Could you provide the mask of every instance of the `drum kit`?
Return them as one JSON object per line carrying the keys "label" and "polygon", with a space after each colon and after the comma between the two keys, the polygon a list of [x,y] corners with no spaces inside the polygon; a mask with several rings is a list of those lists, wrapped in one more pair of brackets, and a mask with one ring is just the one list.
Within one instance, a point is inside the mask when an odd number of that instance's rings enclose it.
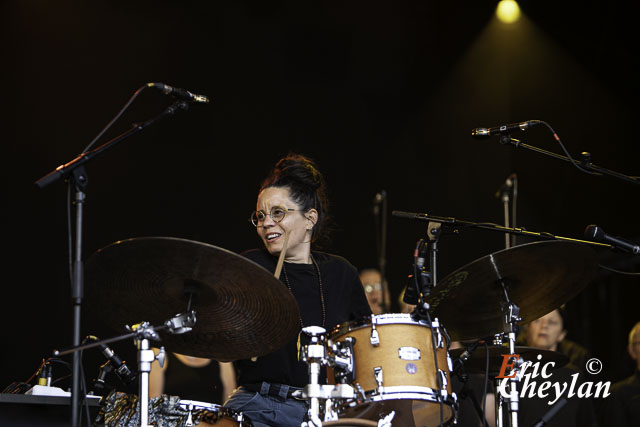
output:
{"label": "drum kit", "polygon": [[[308,401],[308,417],[303,426],[436,426],[455,422],[458,400],[451,387],[456,365],[463,364],[467,373],[497,372],[505,354],[520,354],[522,359],[533,360],[538,353],[562,366],[567,360],[557,353],[515,346],[517,324],[529,322],[561,306],[579,293],[594,274],[597,265],[595,251],[581,243],[554,240],[525,244],[490,254],[454,271],[428,290],[420,289],[416,309],[411,313],[390,313],[370,316],[337,325],[331,332],[317,326],[307,326],[300,332],[309,336],[309,343],[300,348],[300,359],[308,364],[309,381],[298,397]],[[246,258],[216,246],[177,238],[153,237],[118,241],[94,253],[86,264],[87,305],[115,330],[127,325],[138,346],[139,396],[112,392],[102,414],[116,420],[130,419],[137,426],[177,416],[175,425],[193,425],[194,421],[206,425],[252,425],[249,418],[222,406],[201,402],[185,401],[166,396],[148,399],[148,376],[151,363],[158,357],[150,349],[149,340],[158,340],[167,351],[224,361],[252,358],[272,353],[300,333],[298,307],[292,295],[273,274]],[[509,400],[496,396],[496,424],[516,427],[518,406],[516,386],[513,382]],[[451,342],[483,339],[493,337],[489,360],[469,349],[450,349]],[[326,367],[327,384],[321,384],[322,368]]]}

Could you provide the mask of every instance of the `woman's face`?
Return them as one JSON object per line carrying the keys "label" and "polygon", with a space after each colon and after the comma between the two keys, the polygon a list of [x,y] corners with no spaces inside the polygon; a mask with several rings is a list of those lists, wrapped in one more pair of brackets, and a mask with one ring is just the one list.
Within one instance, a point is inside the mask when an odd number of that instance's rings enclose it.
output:
{"label": "woman's face", "polygon": [[566,332],[564,329],[562,318],[557,310],[554,311],[540,318],[533,321],[528,325],[527,334],[527,342],[530,347],[533,347],[546,350],[556,351],[558,343],[564,339]]}
{"label": "woman's face", "polygon": [[[385,313],[385,307],[382,306],[383,298],[383,290],[381,274],[376,270],[366,270],[361,272],[360,277],[362,284],[364,288],[366,297],[373,314],[379,315]],[[388,293],[385,293],[385,302],[389,302],[389,297]]]}
{"label": "woman's face", "polygon": [[[260,192],[258,197],[256,210],[266,213],[265,220],[257,224],[257,232],[269,253],[278,256],[283,249],[285,238],[285,234],[289,234],[289,239],[285,259],[290,262],[303,263],[309,263],[312,229],[317,215],[314,208],[307,212],[300,211],[301,207],[290,198],[290,190],[286,187],[269,187]],[[287,212],[282,220],[278,222],[274,221],[269,214],[275,206],[281,208]],[[294,208],[296,211],[287,211]]]}

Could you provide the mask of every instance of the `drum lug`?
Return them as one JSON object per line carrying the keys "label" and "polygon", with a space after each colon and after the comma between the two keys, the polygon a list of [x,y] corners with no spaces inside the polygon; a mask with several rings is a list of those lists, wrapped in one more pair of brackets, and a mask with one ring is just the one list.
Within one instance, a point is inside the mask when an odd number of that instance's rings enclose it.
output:
{"label": "drum lug", "polygon": [[[364,402],[367,400],[365,392],[361,385],[357,382],[355,385],[355,394],[356,402],[359,404]],[[357,397],[360,396],[359,398]]]}
{"label": "drum lug", "polygon": [[436,342],[437,348],[444,348],[444,341],[441,333],[440,332],[439,328],[437,328],[435,329],[436,337]]}
{"label": "drum lug", "polygon": [[192,404],[190,405],[189,405],[187,409],[188,411],[188,415],[187,419],[185,423],[185,426],[191,426],[195,425],[193,423],[192,412],[194,408]]}
{"label": "drum lug", "polygon": [[383,394],[383,372],[382,367],[376,367],[375,366],[374,371],[375,380],[377,384],[377,390],[379,394]]}
{"label": "drum lug", "polygon": [[378,331],[377,331],[375,323],[372,323],[372,328],[371,332],[370,341],[371,345],[375,347],[379,346],[380,342],[379,335]]}
{"label": "drum lug", "polygon": [[438,372],[440,374],[441,378],[441,388],[445,390],[448,385],[447,376],[445,372],[445,371],[439,369]]}

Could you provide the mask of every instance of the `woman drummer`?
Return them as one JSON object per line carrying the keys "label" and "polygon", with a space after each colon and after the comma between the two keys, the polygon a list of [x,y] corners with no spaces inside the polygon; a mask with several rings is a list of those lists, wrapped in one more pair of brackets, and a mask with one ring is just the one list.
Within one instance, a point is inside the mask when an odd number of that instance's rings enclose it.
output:
{"label": "woman drummer", "polygon": [[[280,279],[293,295],[298,305],[300,316],[300,327],[321,326],[328,330],[341,323],[371,314],[356,268],[342,257],[312,250],[312,244],[325,230],[327,215],[327,202],[325,181],[312,160],[300,155],[288,155],[277,163],[271,173],[264,181],[259,191],[256,210],[251,214],[251,220],[264,244],[264,249],[255,249],[242,254],[274,273],[281,252],[285,252]],[[297,336],[284,347],[270,354],[249,360],[235,361],[239,386],[224,405],[249,416],[254,426],[300,426],[307,412],[307,402],[294,397],[294,392],[305,387],[309,383],[308,364],[298,360]]]}

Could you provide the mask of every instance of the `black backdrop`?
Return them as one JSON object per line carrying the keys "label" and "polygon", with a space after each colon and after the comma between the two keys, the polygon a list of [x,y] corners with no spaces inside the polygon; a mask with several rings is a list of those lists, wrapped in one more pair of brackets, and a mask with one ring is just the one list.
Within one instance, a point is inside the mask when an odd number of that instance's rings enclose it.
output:
{"label": "black backdrop", "polygon": [[[573,8],[549,1],[521,2],[524,18],[510,27],[494,20],[494,1],[475,1],[472,6],[430,1],[362,2],[158,1],[2,2],[4,92],[2,123],[4,259],[3,268],[1,385],[28,378],[52,349],[71,345],[72,329],[66,229],[66,188],[62,181],[38,191],[32,182],[79,153],[142,85],[155,80],[208,95],[213,100],[160,123],[128,139],[89,164],[84,243],[84,257],[119,239],[143,236],[173,236],[201,241],[238,252],[260,244],[247,218],[254,205],[258,184],[277,159],[291,150],[314,158],[327,177],[336,229],[329,249],[350,259],[359,269],[376,265],[376,230],[371,205],[376,192],[386,190],[390,209],[422,212],[474,221],[502,222],[502,205],[493,193],[514,171],[519,177],[518,226],[580,239],[586,225],[596,223],[610,233],[640,239],[637,211],[640,187],[610,178],[585,175],[565,162],[528,151],[500,145],[496,140],[474,141],[470,129],[538,118],[551,124],[571,153],[591,152],[595,164],[629,174],[637,173],[638,47],[633,41],[635,8],[629,5],[592,2]],[[633,366],[625,351],[626,335],[637,318],[638,279],[601,271],[568,306],[571,319],[569,337],[588,347],[603,362],[611,380],[627,375]],[[439,260],[440,277],[473,260],[503,248],[504,236],[486,231],[470,230],[441,240]],[[425,234],[425,225],[389,219],[388,276],[395,299],[404,286],[414,242]],[[172,100],[148,88],[101,141],[161,112]],[[541,126],[516,136],[526,143],[561,153],[550,132]],[[637,260],[629,256],[602,252],[602,264],[637,272]],[[86,351],[87,377],[93,377],[100,358]],[[136,356],[129,342],[114,346],[133,361]],[[84,323],[83,333],[105,334],[98,326]]]}

